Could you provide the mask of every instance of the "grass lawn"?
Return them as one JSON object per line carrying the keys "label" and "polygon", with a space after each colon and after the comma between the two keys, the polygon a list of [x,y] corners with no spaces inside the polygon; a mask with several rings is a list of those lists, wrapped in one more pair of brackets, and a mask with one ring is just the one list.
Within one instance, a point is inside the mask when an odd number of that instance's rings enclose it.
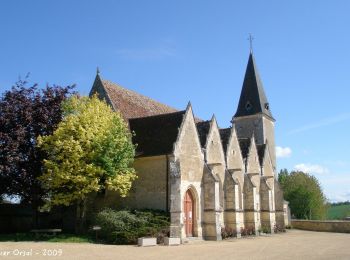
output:
{"label": "grass lawn", "polygon": [[334,220],[341,220],[348,216],[350,216],[350,206],[349,204],[347,205],[333,205],[329,207],[327,214],[327,219]]}
{"label": "grass lawn", "polygon": [[0,234],[0,242],[14,242],[35,241],[55,242],[70,243],[92,243],[94,242],[92,238],[88,236],[81,235],[67,234],[58,234],[54,236],[50,235],[42,234],[41,233],[37,239],[35,238],[35,234],[29,233],[16,233],[12,234]]}

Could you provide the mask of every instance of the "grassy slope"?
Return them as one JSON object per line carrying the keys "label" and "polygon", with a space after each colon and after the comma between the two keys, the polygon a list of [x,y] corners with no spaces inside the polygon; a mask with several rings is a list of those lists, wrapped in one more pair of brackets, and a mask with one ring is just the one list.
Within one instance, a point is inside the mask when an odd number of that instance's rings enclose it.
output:
{"label": "grassy slope", "polygon": [[327,218],[330,219],[338,219],[342,220],[343,219],[347,216],[350,216],[350,205],[333,205],[328,208]]}

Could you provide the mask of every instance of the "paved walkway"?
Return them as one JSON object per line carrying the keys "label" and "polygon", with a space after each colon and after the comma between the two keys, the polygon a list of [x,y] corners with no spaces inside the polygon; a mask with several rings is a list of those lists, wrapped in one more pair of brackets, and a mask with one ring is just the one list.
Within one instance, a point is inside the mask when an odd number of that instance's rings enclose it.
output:
{"label": "paved walkway", "polygon": [[[295,230],[291,230],[286,233],[259,237],[228,240],[219,242],[207,241],[198,241],[185,245],[169,247],[161,246],[145,248],[141,248],[134,246],[118,246],[108,245],[86,244],[55,243],[33,242],[6,242],[0,243],[0,259],[81,259],[85,260],[106,259],[123,259],[121,260],[137,259],[218,259],[222,260],[227,259],[329,259],[350,259],[350,234],[315,232]],[[62,256],[49,256],[48,254],[60,253],[54,250],[62,250]],[[30,254],[26,256],[12,256],[20,252]],[[11,251],[10,256],[3,256],[5,251]]]}

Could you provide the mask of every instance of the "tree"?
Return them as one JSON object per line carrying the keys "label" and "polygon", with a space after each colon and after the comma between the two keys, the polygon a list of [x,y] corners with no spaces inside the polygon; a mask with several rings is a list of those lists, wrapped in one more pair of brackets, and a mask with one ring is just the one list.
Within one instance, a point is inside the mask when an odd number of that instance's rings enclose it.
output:
{"label": "tree", "polygon": [[292,214],[296,217],[302,219],[324,219],[326,215],[327,209],[327,201],[320,184],[316,177],[306,173],[299,171],[293,171],[290,173],[285,169],[279,173],[278,179],[282,186],[284,193],[284,197],[289,203],[291,210]]}
{"label": "tree", "polygon": [[105,189],[118,191],[124,197],[130,189],[132,182],[136,177],[135,171],[132,167],[135,151],[128,128],[119,113],[114,112],[105,102],[101,101],[95,95],[91,98],[74,96],[63,104],[64,118],[52,135],[44,136],[38,139],[41,148],[48,154],[48,158],[44,161],[45,172],[40,179],[45,188],[51,193],[46,202],[46,206],[77,204],[77,220],[76,229],[79,233],[83,230],[86,211],[86,201],[89,194]]}
{"label": "tree", "polygon": [[0,99],[0,196],[17,196],[21,197],[21,203],[29,203],[36,210],[40,203],[43,192],[37,179],[42,173],[42,164],[44,156],[43,152],[37,149],[37,137],[41,135],[51,135],[62,118],[61,103],[71,95],[73,86],[62,87],[58,86],[47,86],[41,91],[36,84],[28,88],[26,80],[19,80],[12,89],[3,93]]}
{"label": "tree", "polygon": [[278,175],[278,180],[280,184],[281,182],[281,184],[285,182],[286,179],[289,175],[289,173],[287,169],[281,169],[279,174]]}

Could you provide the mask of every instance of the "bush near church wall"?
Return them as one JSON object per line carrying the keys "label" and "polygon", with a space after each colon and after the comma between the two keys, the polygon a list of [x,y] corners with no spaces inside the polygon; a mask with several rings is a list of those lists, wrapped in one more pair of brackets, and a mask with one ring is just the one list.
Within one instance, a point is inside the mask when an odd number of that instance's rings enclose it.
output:
{"label": "bush near church wall", "polygon": [[119,210],[119,211],[107,208],[97,214],[95,224],[101,227],[100,236],[105,242],[113,244],[136,244],[139,237],[157,237],[157,243],[163,243],[164,237],[168,236],[170,224],[170,218],[168,213],[162,211],[146,210],[141,211],[135,210],[132,211],[128,210]]}
{"label": "bush near church wall", "polygon": [[292,220],[292,227],[297,229],[313,231],[329,232],[350,233],[350,221],[332,220],[321,221],[315,220],[294,220],[296,219]]}

